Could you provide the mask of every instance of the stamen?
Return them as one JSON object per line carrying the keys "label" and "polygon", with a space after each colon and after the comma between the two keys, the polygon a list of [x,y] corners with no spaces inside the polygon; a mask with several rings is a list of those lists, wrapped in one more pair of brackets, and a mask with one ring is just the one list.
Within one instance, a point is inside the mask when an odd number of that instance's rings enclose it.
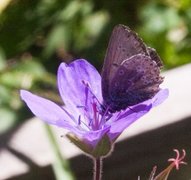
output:
{"label": "stamen", "polygon": [[93,119],[91,118],[89,121],[89,126],[92,126]]}
{"label": "stamen", "polygon": [[80,127],[83,128],[82,125],[82,124],[89,130],[91,130],[90,126],[88,126],[85,122],[81,121]]}
{"label": "stamen", "polygon": [[84,108],[85,110],[85,106],[81,105],[76,105],[76,108]]}
{"label": "stamen", "polygon": [[81,115],[79,115],[78,121],[78,125],[82,124],[81,123]]}
{"label": "stamen", "polygon": [[81,115],[79,115],[78,120],[78,124],[79,128],[83,129],[86,128],[89,130],[91,130],[90,126],[85,123],[81,118]]}
{"label": "stamen", "polygon": [[82,82],[85,86],[85,98],[86,96],[85,101],[85,109],[84,107],[85,111],[87,111],[88,97],[89,87],[88,89],[89,86],[87,82],[86,84],[84,80],[82,80]]}
{"label": "stamen", "polygon": [[94,128],[97,130],[99,127],[99,123],[97,118],[97,114],[98,110],[97,112],[97,106],[95,102],[93,102],[92,105],[93,112],[94,118]]}
{"label": "stamen", "polygon": [[100,106],[102,105],[101,102],[100,102],[92,91],[88,82],[85,82],[83,79],[82,82],[88,89],[91,94],[92,94],[93,98],[95,98],[97,102],[98,102]]}
{"label": "stamen", "polygon": [[105,110],[103,115],[102,116],[100,123],[101,126],[103,124],[110,119],[111,115],[112,114],[108,114],[109,110],[109,107],[107,107],[106,110]]}
{"label": "stamen", "polygon": [[74,117],[75,116],[73,116],[66,110],[61,106],[60,107],[63,111],[64,109],[64,111],[76,124],[76,121]]}
{"label": "stamen", "polygon": [[[87,113],[88,110],[87,109],[89,106],[88,102],[89,103],[88,99],[89,97],[92,102],[91,104],[93,113],[93,119],[92,117],[88,117],[89,122],[88,125],[89,123],[89,128],[92,128],[94,130],[98,130],[103,120],[103,117],[100,111],[98,111],[98,108],[102,106],[102,105],[95,95],[92,91],[89,83],[84,80],[82,80],[83,85],[84,83],[85,89],[85,98],[86,96],[85,103],[85,107],[87,108],[84,108]],[[104,113],[104,118],[106,121],[106,119],[108,112],[108,108]],[[90,115],[89,114],[88,112],[86,116]],[[100,122],[100,117],[102,118]],[[92,97],[89,96],[92,95]]]}

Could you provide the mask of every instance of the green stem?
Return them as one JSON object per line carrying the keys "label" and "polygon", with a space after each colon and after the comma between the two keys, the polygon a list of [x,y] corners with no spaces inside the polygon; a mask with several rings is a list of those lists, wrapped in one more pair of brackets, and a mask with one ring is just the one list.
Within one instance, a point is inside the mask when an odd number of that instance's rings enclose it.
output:
{"label": "green stem", "polygon": [[101,180],[102,176],[102,159],[100,158],[95,158],[94,161],[94,180]]}
{"label": "green stem", "polygon": [[47,132],[49,139],[55,158],[55,162],[53,164],[53,168],[56,178],[56,180],[61,180],[65,179],[69,180],[73,180],[75,179],[71,171],[69,166],[69,162],[65,159],[63,157],[60,151],[59,146],[57,142],[53,132],[50,126],[46,124],[45,123],[45,128]]}

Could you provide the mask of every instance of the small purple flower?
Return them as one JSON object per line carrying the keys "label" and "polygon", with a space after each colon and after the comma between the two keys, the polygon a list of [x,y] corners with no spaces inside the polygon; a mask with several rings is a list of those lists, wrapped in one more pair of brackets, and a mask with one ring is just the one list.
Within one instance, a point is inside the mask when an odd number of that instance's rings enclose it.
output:
{"label": "small purple flower", "polygon": [[55,125],[64,128],[68,130],[70,134],[74,135],[77,139],[76,144],[83,150],[87,152],[82,146],[77,143],[80,142],[94,150],[104,137],[107,137],[111,145],[125,129],[142,116],[148,112],[151,108],[160,104],[167,98],[168,94],[168,90],[166,89],[160,90],[153,98],[138,104],[119,112],[112,113],[102,112],[102,105],[103,99],[101,91],[101,76],[94,67],[85,60],[80,59],[73,62],[68,65],[63,63],[59,66],[57,79],[59,92],[62,99],[66,106],[60,106],[55,103],[51,101],[35,95],[25,90],[20,90],[21,98],[25,101],[27,105],[35,115],[47,123]]}

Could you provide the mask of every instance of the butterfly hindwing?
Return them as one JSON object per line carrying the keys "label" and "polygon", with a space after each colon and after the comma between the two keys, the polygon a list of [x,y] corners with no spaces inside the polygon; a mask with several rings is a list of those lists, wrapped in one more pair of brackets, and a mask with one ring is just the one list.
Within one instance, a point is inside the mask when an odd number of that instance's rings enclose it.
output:
{"label": "butterfly hindwing", "polygon": [[109,102],[107,98],[106,100],[106,104],[109,104],[111,111],[113,110],[116,111],[127,108],[127,107],[138,103],[146,100],[153,97],[160,89],[159,88],[160,83],[162,82],[163,78],[159,76],[160,71],[157,65],[153,60],[152,62],[150,58],[151,57],[140,54],[138,54],[124,61],[120,66],[117,71],[111,82],[111,87],[113,87],[109,89]]}

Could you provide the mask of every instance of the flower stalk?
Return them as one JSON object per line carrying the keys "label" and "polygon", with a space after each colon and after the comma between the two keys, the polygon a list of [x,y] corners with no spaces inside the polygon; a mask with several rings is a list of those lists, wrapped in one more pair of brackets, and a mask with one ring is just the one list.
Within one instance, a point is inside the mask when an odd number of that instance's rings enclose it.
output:
{"label": "flower stalk", "polygon": [[102,176],[102,161],[103,163],[102,158],[95,158],[94,161],[94,180],[101,180]]}

